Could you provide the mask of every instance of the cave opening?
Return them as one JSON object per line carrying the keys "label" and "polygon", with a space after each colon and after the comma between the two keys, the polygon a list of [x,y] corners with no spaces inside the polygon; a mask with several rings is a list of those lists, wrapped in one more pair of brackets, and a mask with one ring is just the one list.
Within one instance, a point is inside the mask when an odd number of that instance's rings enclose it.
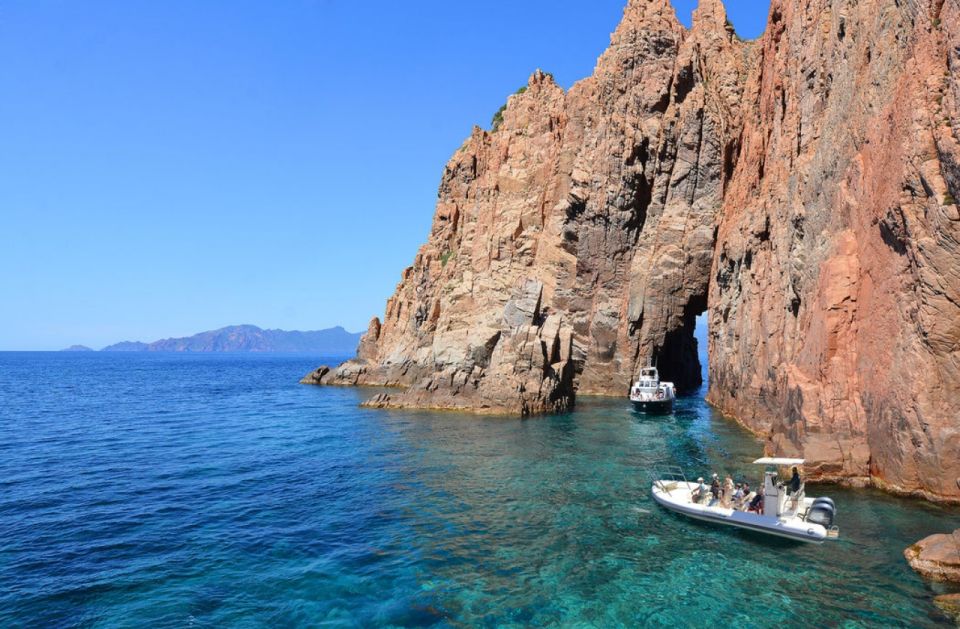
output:
{"label": "cave opening", "polygon": [[708,380],[707,338],[706,297],[692,299],[685,308],[681,325],[667,334],[662,347],[656,353],[656,360],[661,379],[674,383],[679,394],[686,395],[698,393]]}

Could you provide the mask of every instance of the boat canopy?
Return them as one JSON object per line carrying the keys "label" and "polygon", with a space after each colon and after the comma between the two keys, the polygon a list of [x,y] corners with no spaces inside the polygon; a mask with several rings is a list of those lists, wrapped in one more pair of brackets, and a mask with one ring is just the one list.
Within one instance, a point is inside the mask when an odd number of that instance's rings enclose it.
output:
{"label": "boat canopy", "polygon": [[759,465],[772,465],[787,466],[802,465],[805,459],[770,457],[764,457],[756,460],[752,463]]}

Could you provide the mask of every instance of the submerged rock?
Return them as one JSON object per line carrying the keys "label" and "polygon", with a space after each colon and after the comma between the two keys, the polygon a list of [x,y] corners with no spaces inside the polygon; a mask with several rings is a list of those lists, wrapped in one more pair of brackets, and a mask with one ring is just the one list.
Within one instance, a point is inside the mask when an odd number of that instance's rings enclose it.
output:
{"label": "submerged rock", "polygon": [[310,372],[300,380],[300,384],[320,385],[324,384],[323,379],[331,373],[330,367],[324,365]]}
{"label": "submerged rock", "polygon": [[950,534],[934,534],[909,547],[904,551],[904,555],[911,567],[926,578],[935,581],[948,581],[960,583],[960,528]]}
{"label": "submerged rock", "polygon": [[934,597],[934,603],[943,613],[960,625],[960,593],[954,594],[947,594]]}

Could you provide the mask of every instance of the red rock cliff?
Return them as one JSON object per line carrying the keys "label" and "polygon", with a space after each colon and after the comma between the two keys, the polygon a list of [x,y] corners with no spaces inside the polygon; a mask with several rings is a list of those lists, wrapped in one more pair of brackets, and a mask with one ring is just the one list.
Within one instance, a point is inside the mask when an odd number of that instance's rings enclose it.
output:
{"label": "red rock cliff", "polygon": [[742,147],[721,213],[710,293],[711,402],[769,438],[770,451],[805,456],[823,477],[870,479],[893,490],[955,500],[960,496],[960,215],[954,199],[960,191],[957,108],[960,19],[956,2],[835,1],[773,1],[767,29],[745,89]]}
{"label": "red rock cliff", "polygon": [[373,321],[355,360],[304,379],[322,384],[371,384],[403,387],[372,402],[379,406],[422,406],[525,414],[569,408],[578,392],[624,395],[638,369],[656,358],[664,376],[686,389],[700,385],[693,330],[695,316],[709,309],[711,373],[710,401],[769,439],[769,450],[809,457],[820,476],[871,479],[894,489],[941,499],[960,499],[960,379],[960,213],[960,164],[957,66],[960,62],[960,17],[956,3],[939,0],[774,0],[765,36],[749,44],[736,39],[719,0],[702,0],[689,32],[678,23],[668,0],[632,0],[593,74],[565,92],[540,71],[509,101],[497,129],[474,131],[444,169],[432,232],[388,302],[384,319]]}

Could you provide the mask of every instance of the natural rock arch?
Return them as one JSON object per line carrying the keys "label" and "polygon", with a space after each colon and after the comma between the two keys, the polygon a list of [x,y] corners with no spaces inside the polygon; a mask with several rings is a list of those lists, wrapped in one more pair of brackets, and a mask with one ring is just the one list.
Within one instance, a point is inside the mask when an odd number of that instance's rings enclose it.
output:
{"label": "natural rock arch", "polygon": [[681,387],[695,386],[700,375],[692,335],[695,316],[707,310],[710,324],[711,402],[768,439],[768,450],[809,458],[814,476],[857,479],[936,499],[960,500],[956,480],[960,473],[960,263],[960,153],[956,69],[960,63],[960,6],[939,1],[773,0],[765,35],[753,43],[738,40],[719,0],[701,0],[689,32],[678,23],[668,0],[632,0],[593,74],[565,92],[541,71],[532,74],[526,90],[511,97],[494,132],[476,128],[445,169],[431,235],[388,302],[384,319],[373,321],[355,360],[304,380],[327,384],[371,384],[404,387],[372,403],[525,414],[570,409],[577,392],[624,395],[638,369],[655,359]]}

